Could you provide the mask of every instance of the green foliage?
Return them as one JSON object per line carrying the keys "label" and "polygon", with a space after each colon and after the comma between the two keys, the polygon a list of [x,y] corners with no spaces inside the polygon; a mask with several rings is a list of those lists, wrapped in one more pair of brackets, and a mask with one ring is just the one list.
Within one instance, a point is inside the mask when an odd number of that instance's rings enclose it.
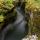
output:
{"label": "green foliage", "polygon": [[5,0],[6,5],[11,6],[13,5],[13,0]]}
{"label": "green foliage", "polygon": [[[31,23],[28,23],[32,25],[28,28],[30,29],[31,28],[31,33],[33,34],[34,33],[38,35],[39,39],[37,40],[40,40],[40,0],[26,0],[26,4],[25,8],[27,12],[25,13],[29,12],[27,13],[32,13],[31,14],[33,13],[33,17],[34,18],[30,17],[34,20],[29,22]],[[32,22],[33,24],[34,25],[31,24]],[[31,20],[30,18],[29,20]],[[28,10],[29,11],[27,11],[27,10]],[[30,11],[31,11],[32,12],[30,12]],[[31,27],[31,26],[32,26],[33,27]]]}

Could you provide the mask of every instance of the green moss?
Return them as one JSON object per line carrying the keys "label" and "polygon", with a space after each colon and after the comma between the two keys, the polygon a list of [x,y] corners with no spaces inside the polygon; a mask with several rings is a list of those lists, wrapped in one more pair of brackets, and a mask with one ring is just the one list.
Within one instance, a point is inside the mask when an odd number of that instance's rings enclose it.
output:
{"label": "green moss", "polygon": [[0,15],[0,22],[3,22],[4,18],[4,16],[2,15]]}

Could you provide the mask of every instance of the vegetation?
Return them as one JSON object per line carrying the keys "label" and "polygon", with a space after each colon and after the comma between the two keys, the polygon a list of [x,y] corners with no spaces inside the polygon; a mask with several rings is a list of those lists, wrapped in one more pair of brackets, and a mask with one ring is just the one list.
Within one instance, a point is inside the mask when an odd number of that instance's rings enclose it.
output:
{"label": "vegetation", "polygon": [[[40,38],[40,0],[25,0],[26,2],[25,10],[27,11],[27,9],[29,14],[33,15],[30,17],[30,20],[31,22],[29,22],[30,25],[29,25],[29,29],[31,30],[31,32],[33,35],[34,33],[37,34],[39,37]],[[31,29],[30,28],[31,27]],[[40,40],[40,39],[39,40]]]}

